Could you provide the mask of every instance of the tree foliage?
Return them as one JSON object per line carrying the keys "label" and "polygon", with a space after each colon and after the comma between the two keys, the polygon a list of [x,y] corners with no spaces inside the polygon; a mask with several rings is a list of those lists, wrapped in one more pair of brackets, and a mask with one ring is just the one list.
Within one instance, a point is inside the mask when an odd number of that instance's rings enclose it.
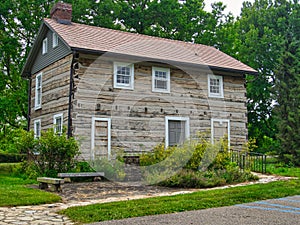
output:
{"label": "tree foliage", "polygon": [[299,61],[300,55],[300,6],[299,4],[292,7],[286,6],[286,11],[289,15],[289,17],[282,17],[280,21],[280,25],[285,32],[284,41],[282,48],[283,53],[277,66],[275,87],[274,87],[276,96],[277,104],[275,108],[275,114],[278,121],[278,132],[277,136],[281,143],[281,147],[279,150],[281,157],[286,163],[292,162],[293,164],[300,165],[300,65]]}

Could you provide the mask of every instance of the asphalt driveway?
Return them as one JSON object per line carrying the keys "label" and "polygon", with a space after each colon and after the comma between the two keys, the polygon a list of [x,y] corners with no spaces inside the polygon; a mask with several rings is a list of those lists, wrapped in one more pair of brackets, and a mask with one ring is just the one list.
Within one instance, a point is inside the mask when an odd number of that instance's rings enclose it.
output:
{"label": "asphalt driveway", "polygon": [[174,225],[233,225],[237,224],[240,225],[300,225],[300,196],[293,196],[284,198],[261,201],[233,206],[229,207],[215,208],[203,210],[193,211],[171,214],[132,218],[123,220],[109,221],[95,223],[92,225],[159,225],[163,225],[167,224]]}

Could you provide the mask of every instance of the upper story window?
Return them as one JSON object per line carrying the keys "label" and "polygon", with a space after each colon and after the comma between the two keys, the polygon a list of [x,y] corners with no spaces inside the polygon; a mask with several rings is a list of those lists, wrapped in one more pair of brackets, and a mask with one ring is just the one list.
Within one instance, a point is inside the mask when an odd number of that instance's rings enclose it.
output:
{"label": "upper story window", "polygon": [[209,97],[223,98],[224,97],[223,88],[223,78],[222,76],[212,75],[208,75],[208,93]]}
{"label": "upper story window", "polygon": [[58,46],[58,35],[55,33],[53,33],[52,38],[53,39],[52,42],[52,47],[54,48]]}
{"label": "upper story window", "polygon": [[121,88],[134,90],[134,64],[123,63],[119,63],[118,62],[114,63],[114,88]]}
{"label": "upper story window", "polygon": [[46,54],[48,51],[48,40],[46,37],[43,41],[42,46],[42,54]]}
{"label": "upper story window", "polygon": [[54,131],[55,133],[62,134],[63,128],[63,114],[57,114],[55,115],[54,116],[53,121],[54,127]]}
{"label": "upper story window", "polygon": [[39,138],[41,135],[41,120],[39,119],[40,120],[35,120],[34,123],[34,138]]}
{"label": "upper story window", "polygon": [[170,91],[170,69],[168,68],[166,68],[152,67],[152,91],[155,92],[164,92],[169,93]]}
{"label": "upper story window", "polygon": [[37,75],[35,81],[36,81],[35,86],[35,108],[36,110],[41,108],[42,104],[42,73],[41,73]]}

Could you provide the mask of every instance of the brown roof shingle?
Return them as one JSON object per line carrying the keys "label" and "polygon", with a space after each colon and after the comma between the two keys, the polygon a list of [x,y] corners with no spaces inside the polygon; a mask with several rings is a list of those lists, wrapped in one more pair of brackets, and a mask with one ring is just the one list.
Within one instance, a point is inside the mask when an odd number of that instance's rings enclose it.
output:
{"label": "brown roof shingle", "polygon": [[186,42],[167,39],[132,33],[81,24],[75,23],[68,25],[61,24],[52,19],[44,19],[45,23],[53,29],[70,47],[95,51],[108,52],[155,59],[166,61],[171,61],[194,64],[239,71],[246,73],[257,73],[257,71],[228,55],[212,47],[200,44],[195,44]]}

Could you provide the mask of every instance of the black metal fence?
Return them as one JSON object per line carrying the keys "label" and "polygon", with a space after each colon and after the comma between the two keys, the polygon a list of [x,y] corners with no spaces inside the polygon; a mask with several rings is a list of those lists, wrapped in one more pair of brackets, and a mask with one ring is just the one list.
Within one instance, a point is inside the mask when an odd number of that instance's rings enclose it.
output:
{"label": "black metal fence", "polygon": [[254,172],[265,173],[266,173],[266,155],[261,153],[253,152],[247,152],[232,150],[231,153],[231,158],[232,162],[234,162],[242,169],[248,169]]}

